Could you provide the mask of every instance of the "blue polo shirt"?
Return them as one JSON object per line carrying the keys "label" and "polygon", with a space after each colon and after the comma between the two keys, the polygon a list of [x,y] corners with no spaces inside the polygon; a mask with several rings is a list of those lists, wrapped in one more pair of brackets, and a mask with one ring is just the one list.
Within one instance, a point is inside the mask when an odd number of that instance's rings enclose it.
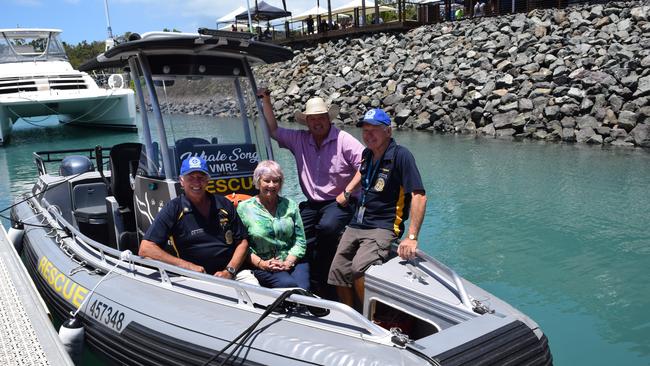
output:
{"label": "blue polo shirt", "polygon": [[233,255],[235,248],[240,241],[247,237],[245,228],[232,203],[224,197],[208,194],[211,204],[208,219],[204,218],[187,198],[184,194],[168,202],[157,215],[154,221],[145,234],[144,239],[151,241],[164,248],[169,238],[174,248],[178,257],[204,267],[207,273],[212,274],[218,271],[224,270]]}
{"label": "blue polo shirt", "polygon": [[[360,172],[362,176],[361,183],[362,189],[361,200],[350,224],[351,227],[364,229],[375,228],[382,228],[393,231],[399,238],[404,230],[404,223],[408,218],[410,210],[411,193],[415,191],[424,191],[422,180],[414,158],[410,151],[404,147],[399,145],[392,138],[379,164],[373,164],[373,155],[371,150],[367,148],[363,151]],[[358,212],[362,203],[366,207],[362,222],[358,222]]]}

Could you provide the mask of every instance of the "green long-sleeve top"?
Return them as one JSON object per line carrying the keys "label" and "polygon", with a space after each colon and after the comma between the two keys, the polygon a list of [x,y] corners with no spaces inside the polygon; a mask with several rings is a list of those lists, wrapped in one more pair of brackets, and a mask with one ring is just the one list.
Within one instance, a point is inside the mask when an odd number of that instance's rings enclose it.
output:
{"label": "green long-sleeve top", "polygon": [[238,204],[237,211],[242,221],[248,230],[249,238],[249,250],[264,260],[276,257],[284,261],[288,255],[292,255],[299,259],[305,254],[306,242],[303,225],[297,204],[291,199],[280,197],[277,207],[275,216],[271,215],[257,199],[254,197]]}

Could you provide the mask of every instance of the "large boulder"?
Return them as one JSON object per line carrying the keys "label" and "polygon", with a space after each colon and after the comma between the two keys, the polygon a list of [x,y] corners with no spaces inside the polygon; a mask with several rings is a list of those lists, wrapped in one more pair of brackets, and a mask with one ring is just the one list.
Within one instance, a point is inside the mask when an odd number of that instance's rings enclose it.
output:
{"label": "large boulder", "polygon": [[630,136],[632,136],[636,145],[643,147],[650,147],[650,125],[644,124],[639,124],[630,132]]}

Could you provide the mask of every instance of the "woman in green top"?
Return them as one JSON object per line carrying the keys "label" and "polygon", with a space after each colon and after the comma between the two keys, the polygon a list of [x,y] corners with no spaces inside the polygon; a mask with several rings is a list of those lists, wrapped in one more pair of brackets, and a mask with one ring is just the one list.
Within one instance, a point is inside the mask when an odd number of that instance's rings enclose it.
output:
{"label": "woman in green top", "polygon": [[262,286],[275,288],[300,287],[309,291],[309,263],[299,261],[305,253],[306,242],[302,221],[297,204],[292,200],[279,195],[284,177],[281,168],[276,161],[266,160],[259,163],[254,172],[253,181],[260,194],[238,204],[237,211],[248,231],[249,237],[250,262],[254,268],[253,272]]}

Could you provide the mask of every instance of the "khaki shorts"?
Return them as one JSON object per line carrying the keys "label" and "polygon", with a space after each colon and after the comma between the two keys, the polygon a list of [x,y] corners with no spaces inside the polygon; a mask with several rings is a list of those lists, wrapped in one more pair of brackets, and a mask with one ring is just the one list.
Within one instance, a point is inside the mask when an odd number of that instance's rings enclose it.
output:
{"label": "khaki shorts", "polygon": [[252,271],[247,269],[245,269],[238,271],[234,280],[249,284],[256,285],[260,285],[258,280],[257,279],[254,275]]}
{"label": "khaki shorts", "polygon": [[332,285],[346,287],[351,287],[353,280],[362,276],[369,266],[381,264],[387,260],[390,253],[390,249],[391,243],[397,239],[397,235],[390,230],[378,228],[372,229],[361,229],[346,227],[339,244],[334,258],[331,265],[328,278],[328,283]]}

